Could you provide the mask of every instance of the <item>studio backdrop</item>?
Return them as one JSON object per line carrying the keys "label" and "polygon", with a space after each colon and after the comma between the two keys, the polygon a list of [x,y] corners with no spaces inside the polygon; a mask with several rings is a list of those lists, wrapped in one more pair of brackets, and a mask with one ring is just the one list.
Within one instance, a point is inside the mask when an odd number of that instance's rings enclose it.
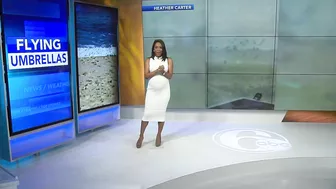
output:
{"label": "studio backdrop", "polygon": [[319,1],[309,0],[298,0],[294,2],[289,0],[147,0],[143,0],[144,56],[149,57],[151,53],[151,47],[154,40],[159,38],[165,41],[169,56],[173,58],[175,75],[171,81],[171,95],[170,108],[193,108],[234,109],[285,110],[336,110],[336,85],[332,82],[336,82],[336,23],[334,19],[336,15],[336,1],[332,0]]}

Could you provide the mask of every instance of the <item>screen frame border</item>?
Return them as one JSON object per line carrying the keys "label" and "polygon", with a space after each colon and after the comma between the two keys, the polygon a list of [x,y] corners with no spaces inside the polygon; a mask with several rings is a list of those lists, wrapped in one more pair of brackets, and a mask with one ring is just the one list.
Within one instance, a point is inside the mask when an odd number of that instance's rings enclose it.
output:
{"label": "screen frame border", "polygon": [[10,95],[8,79],[8,75],[7,56],[6,38],[5,34],[4,21],[4,17],[5,15],[12,16],[24,16],[25,15],[4,14],[4,10],[2,8],[3,8],[1,3],[1,7],[1,43],[2,47],[3,62],[2,62],[4,74],[5,86],[5,92],[7,105],[6,107],[8,123],[8,126],[10,137],[12,137],[37,130],[49,127],[58,124],[69,121],[74,119],[74,114],[73,109],[74,105],[73,100],[73,94],[72,90],[73,86],[72,81],[72,72],[70,55],[71,55],[70,41],[69,28],[70,14],[70,10],[69,6],[70,4],[69,0],[65,0],[66,8],[66,12],[67,32],[68,50],[67,48],[68,56],[69,75],[70,91],[71,114],[69,118],[45,124],[14,132],[13,130],[12,119],[11,110]]}
{"label": "screen frame border", "polygon": [[[119,71],[120,67],[119,60],[119,16],[119,10],[117,7],[106,5],[101,4],[89,3],[79,1],[75,1],[74,4],[74,26],[75,46],[76,67],[76,81],[77,87],[76,85],[77,97],[77,109],[78,113],[84,113],[104,108],[120,104],[120,82]],[[117,89],[118,95],[117,102],[96,107],[88,109],[82,110],[80,108],[80,103],[79,82],[79,76],[78,72],[79,68],[78,63],[79,58],[78,55],[78,43],[77,32],[78,30],[76,26],[77,26],[77,14],[76,7],[79,5],[83,5],[88,6],[101,8],[105,9],[116,10],[117,14],[117,35],[116,33],[117,39],[117,67],[117,80],[118,78],[117,85]]]}

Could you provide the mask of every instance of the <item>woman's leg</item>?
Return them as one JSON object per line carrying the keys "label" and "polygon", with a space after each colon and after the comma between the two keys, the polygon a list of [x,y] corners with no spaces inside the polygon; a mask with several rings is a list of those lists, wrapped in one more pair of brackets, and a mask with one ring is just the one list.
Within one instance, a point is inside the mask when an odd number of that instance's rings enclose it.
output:
{"label": "woman's leg", "polygon": [[144,134],[149,122],[147,121],[141,121],[141,125],[139,138],[136,144],[136,146],[137,148],[141,148],[144,137]]}
{"label": "woman's leg", "polygon": [[161,136],[164,126],[165,122],[158,122],[158,132],[156,138],[156,147],[162,146],[161,145]]}

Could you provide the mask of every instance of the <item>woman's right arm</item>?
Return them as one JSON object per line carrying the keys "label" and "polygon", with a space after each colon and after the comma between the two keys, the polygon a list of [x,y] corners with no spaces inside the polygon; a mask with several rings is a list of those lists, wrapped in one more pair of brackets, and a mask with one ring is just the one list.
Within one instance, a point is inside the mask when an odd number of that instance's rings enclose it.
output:
{"label": "woman's right arm", "polygon": [[150,59],[148,57],[145,62],[144,71],[144,73],[145,79],[149,79],[155,76],[158,72],[158,70],[156,70],[152,72],[150,72],[149,67],[149,63]]}

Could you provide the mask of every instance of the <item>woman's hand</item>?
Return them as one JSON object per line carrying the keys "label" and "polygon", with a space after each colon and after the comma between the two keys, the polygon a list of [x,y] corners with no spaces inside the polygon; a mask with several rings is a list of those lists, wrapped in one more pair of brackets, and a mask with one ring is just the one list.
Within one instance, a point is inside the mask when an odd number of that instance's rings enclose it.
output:
{"label": "woman's hand", "polygon": [[171,79],[173,75],[173,60],[170,58],[168,58],[168,70],[167,68],[168,71],[164,73],[164,75],[167,79]]}
{"label": "woman's hand", "polygon": [[162,65],[160,65],[159,68],[160,69],[164,70],[164,66]]}
{"label": "woman's hand", "polygon": [[157,73],[162,74],[164,73],[164,67],[163,66],[159,66],[159,67],[156,71]]}

